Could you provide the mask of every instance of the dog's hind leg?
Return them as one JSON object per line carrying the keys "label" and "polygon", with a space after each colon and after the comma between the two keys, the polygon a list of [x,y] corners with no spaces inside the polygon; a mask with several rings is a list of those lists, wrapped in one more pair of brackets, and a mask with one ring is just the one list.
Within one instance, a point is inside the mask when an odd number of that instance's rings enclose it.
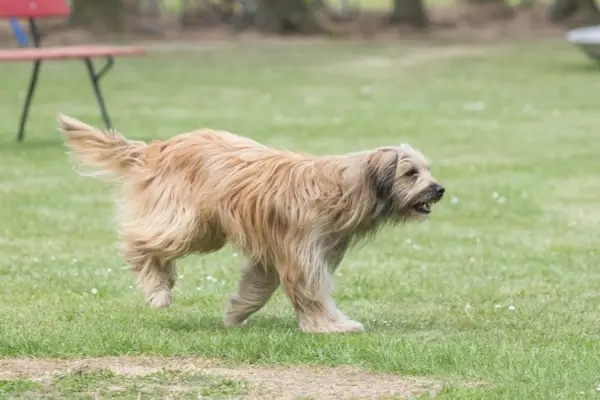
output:
{"label": "dog's hind leg", "polygon": [[274,268],[266,267],[262,264],[249,261],[243,271],[238,284],[238,292],[230,298],[228,308],[224,316],[224,323],[226,327],[235,327],[245,322],[249,316],[262,308],[267,302],[278,287],[280,282],[277,272]]}
{"label": "dog's hind leg", "polygon": [[121,247],[123,257],[130,267],[131,271],[136,278],[152,307],[159,308],[167,307],[171,304],[172,296],[171,292],[177,279],[176,259],[188,253],[192,242],[197,234],[195,217],[193,208],[182,203],[169,200],[178,197],[170,191],[154,189],[155,190],[132,191],[127,194],[119,210]]}
{"label": "dog's hind leg", "polygon": [[167,307],[171,304],[172,298],[171,291],[175,284],[177,275],[175,259],[167,259],[157,254],[153,254],[137,247],[133,244],[126,242],[123,249],[123,254],[125,259],[128,263],[133,274],[136,278],[152,307],[157,308],[162,308]]}

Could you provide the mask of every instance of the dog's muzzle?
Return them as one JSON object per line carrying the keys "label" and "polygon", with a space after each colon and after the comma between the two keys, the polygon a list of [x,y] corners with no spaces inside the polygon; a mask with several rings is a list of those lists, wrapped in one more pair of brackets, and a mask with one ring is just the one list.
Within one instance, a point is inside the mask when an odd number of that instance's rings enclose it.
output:
{"label": "dog's muzzle", "polygon": [[443,196],[445,191],[444,187],[438,184],[434,184],[429,187],[424,195],[425,200],[417,203],[413,206],[413,211],[422,214],[429,214],[431,211],[431,207],[436,203],[441,200]]}

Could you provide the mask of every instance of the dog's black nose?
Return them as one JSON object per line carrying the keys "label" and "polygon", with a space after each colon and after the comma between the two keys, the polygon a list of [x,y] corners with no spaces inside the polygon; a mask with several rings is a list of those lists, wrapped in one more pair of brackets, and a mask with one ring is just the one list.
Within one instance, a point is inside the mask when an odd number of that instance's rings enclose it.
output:
{"label": "dog's black nose", "polygon": [[445,191],[445,188],[442,186],[438,184],[437,183],[434,187],[434,190],[438,198],[442,198],[443,195]]}

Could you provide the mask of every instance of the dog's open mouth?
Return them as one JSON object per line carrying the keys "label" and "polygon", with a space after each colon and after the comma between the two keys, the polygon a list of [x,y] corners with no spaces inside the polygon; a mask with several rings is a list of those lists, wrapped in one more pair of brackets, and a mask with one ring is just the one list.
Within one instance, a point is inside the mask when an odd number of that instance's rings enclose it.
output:
{"label": "dog's open mouth", "polygon": [[413,210],[416,212],[423,214],[428,214],[431,212],[431,208],[435,202],[433,201],[428,201],[430,202],[419,203],[413,206]]}

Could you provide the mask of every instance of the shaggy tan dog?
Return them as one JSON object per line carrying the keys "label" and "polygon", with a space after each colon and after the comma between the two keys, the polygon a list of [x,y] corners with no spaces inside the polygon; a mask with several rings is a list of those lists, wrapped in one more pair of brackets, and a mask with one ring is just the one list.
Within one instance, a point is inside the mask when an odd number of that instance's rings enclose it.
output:
{"label": "shaggy tan dog", "polygon": [[430,206],[442,198],[445,189],[431,176],[428,160],[409,146],[383,147],[370,151],[321,157],[273,149],[246,138],[223,131],[204,129],[149,143],[127,139],[115,131],[105,132],[61,114],[57,119],[60,130],[77,163],[91,168],[94,175],[112,178],[122,185],[118,217],[123,254],[153,307],[168,307],[177,275],[174,261],[190,253],[207,253],[220,250],[227,242],[247,256],[247,262],[239,283],[238,292],[231,297],[224,319],[226,327],[237,326],[262,307],[281,283],[296,312],[300,329],[305,332],[342,332],[363,331],[362,324],[352,320],[338,310],[331,296],[331,276],[350,246],[374,234],[383,224],[396,224],[426,216],[431,210]]}

